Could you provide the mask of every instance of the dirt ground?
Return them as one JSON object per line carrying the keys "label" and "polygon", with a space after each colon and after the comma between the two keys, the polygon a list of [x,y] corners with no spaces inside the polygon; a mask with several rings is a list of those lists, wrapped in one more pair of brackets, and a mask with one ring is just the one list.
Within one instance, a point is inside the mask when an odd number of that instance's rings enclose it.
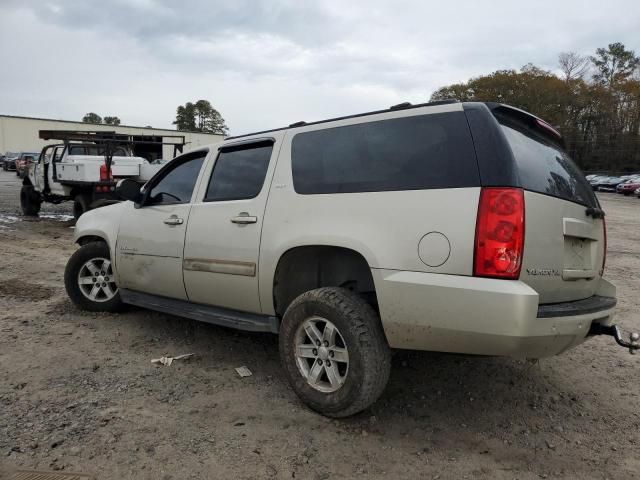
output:
{"label": "dirt ground", "polygon": [[[68,206],[46,207],[40,220],[19,217],[18,186],[14,173],[0,173],[0,473],[15,468],[85,472],[102,479],[254,479],[418,478],[439,479],[636,478],[640,477],[640,356],[631,356],[608,337],[597,337],[566,354],[534,364],[506,358],[479,358],[421,352],[398,352],[394,357],[391,379],[385,394],[370,410],[348,420],[331,420],[307,410],[288,387],[279,365],[275,335],[243,333],[153,312],[132,309],[120,315],[80,313],[66,298],[62,281],[65,262],[74,249]],[[640,200],[603,193],[601,199],[608,216],[609,246],[606,275],[619,289],[618,321],[627,329],[640,330]],[[167,367],[151,365],[151,358],[195,352],[194,358]],[[245,365],[254,375],[240,379],[234,368]]]}

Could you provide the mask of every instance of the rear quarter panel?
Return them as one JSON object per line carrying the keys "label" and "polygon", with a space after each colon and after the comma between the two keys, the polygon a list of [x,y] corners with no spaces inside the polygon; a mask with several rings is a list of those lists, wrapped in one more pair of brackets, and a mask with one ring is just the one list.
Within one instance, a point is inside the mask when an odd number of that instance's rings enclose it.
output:
{"label": "rear quarter panel", "polygon": [[[294,191],[291,164],[291,144],[294,134],[327,127],[321,125],[300,128],[286,133],[273,179],[265,213],[260,250],[259,273],[261,303],[264,313],[273,314],[273,278],[280,257],[291,248],[308,245],[327,245],[348,248],[359,252],[366,260],[371,268],[462,275],[472,275],[476,214],[480,187],[469,188],[353,193],[300,195]],[[450,247],[449,257],[439,267],[431,267],[422,262],[418,253],[419,241],[429,232],[440,232],[447,237]],[[431,111],[438,114],[445,109],[462,108],[458,105],[446,105]],[[375,116],[362,119],[351,119],[348,124],[376,120]],[[415,114],[426,114],[423,110]],[[395,112],[386,115],[399,115]]]}

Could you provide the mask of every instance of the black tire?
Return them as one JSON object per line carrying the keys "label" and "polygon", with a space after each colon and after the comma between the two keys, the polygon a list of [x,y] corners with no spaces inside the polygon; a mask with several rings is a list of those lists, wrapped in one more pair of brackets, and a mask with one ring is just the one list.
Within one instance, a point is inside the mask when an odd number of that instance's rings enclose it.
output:
{"label": "black tire", "polygon": [[[353,415],[367,408],[377,400],[384,390],[389,378],[391,362],[391,353],[378,316],[371,306],[364,301],[359,295],[343,288],[323,287],[303,294],[296,298],[286,310],[280,327],[279,348],[282,364],[291,387],[303,402],[312,409],[328,417],[339,418]],[[321,392],[310,385],[300,371],[295,354],[297,331],[304,321],[314,315],[327,319],[337,327],[348,351],[349,363],[345,381],[338,390],[330,393]]]}
{"label": "black tire", "polygon": [[73,211],[74,217],[77,221],[81,216],[83,214],[90,210],[89,205],[89,200],[87,196],[83,194],[79,194],[74,197]]}
{"label": "black tire", "polygon": [[37,216],[40,210],[41,206],[41,199],[39,194],[35,190],[33,186],[29,185],[23,185],[20,194],[20,202],[23,215],[28,216]]}
{"label": "black tire", "polygon": [[92,301],[81,291],[78,278],[82,268],[89,260],[102,258],[110,260],[110,253],[107,244],[103,242],[92,242],[83,246],[74,253],[68,261],[65,269],[64,280],[66,290],[68,295],[72,302],[82,310],[93,311],[100,311],[113,312],[121,310],[123,306],[118,290],[114,297],[109,300],[103,301]]}

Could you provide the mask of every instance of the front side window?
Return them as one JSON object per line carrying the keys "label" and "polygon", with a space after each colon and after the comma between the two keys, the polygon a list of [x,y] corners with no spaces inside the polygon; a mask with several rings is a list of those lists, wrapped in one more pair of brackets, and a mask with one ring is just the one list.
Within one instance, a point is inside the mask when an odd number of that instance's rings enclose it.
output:
{"label": "front side window", "polygon": [[181,162],[176,166],[167,172],[150,190],[145,205],[174,204],[186,203],[190,202],[197,178],[207,153],[202,153],[201,155]]}
{"label": "front side window", "polygon": [[254,198],[259,194],[263,186],[273,147],[273,142],[264,142],[259,144],[255,144],[239,149],[224,150],[220,152],[215,164],[205,197],[204,202],[237,200]]}
{"label": "front side window", "polygon": [[463,112],[450,112],[399,118],[324,129],[297,134],[292,140],[292,170],[295,192],[302,194],[319,194],[471,187],[480,185],[479,175],[472,138]]}

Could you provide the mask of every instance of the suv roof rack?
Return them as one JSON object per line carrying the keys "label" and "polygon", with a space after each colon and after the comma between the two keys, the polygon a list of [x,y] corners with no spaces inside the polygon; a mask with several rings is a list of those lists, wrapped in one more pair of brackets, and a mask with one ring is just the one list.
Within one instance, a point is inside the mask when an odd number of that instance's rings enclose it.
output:
{"label": "suv roof rack", "polygon": [[372,115],[403,109],[410,109],[433,106],[457,103],[461,103],[456,99],[445,99],[413,105],[409,102],[405,102],[392,106],[387,109],[372,111],[356,114],[332,118],[311,122],[306,122],[302,121],[293,123],[286,127],[277,128],[228,137],[225,140],[237,139],[249,136],[273,132],[285,130],[296,127],[320,124],[335,121]]}

